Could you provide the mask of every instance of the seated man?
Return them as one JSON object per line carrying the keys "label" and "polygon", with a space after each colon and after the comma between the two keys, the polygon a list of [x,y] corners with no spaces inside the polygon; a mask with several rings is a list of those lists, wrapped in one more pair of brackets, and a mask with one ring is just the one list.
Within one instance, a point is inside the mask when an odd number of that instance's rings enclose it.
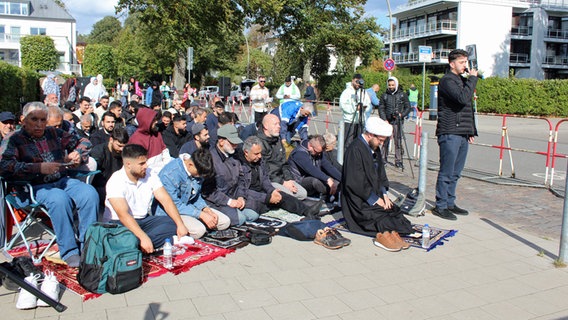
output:
{"label": "seated man", "polygon": [[280,131],[280,139],[285,146],[291,143],[291,140],[297,131],[302,141],[308,139],[308,118],[313,112],[313,104],[309,103],[303,104],[299,101],[289,101],[272,110],[271,113],[277,116],[281,120]]}
{"label": "seated man", "polygon": [[108,142],[93,147],[89,155],[97,162],[97,168],[100,172],[93,179],[92,184],[98,192],[100,201],[100,205],[104,206],[104,202],[106,193],[106,184],[114,172],[115,172],[121,169],[123,165],[122,155],[122,151],[129,139],[128,133],[124,127],[118,127],[112,131],[111,136]]}
{"label": "seated man", "polygon": [[302,141],[300,145],[295,148],[290,155],[288,162],[295,179],[301,186],[305,188],[309,196],[318,197],[322,197],[331,202],[331,196],[336,195],[337,188],[342,175],[326,158],[322,156],[323,151],[326,147],[324,138],[320,135],[313,135],[306,140]]}
{"label": "seated man", "polygon": [[343,171],[343,166],[339,163],[337,159],[338,155],[337,144],[337,140],[336,136],[329,132],[326,132],[323,136],[326,143],[326,147],[323,153],[323,157],[326,157],[340,173],[341,172]]}
{"label": "seated man", "polygon": [[371,116],[366,124],[364,133],[354,139],[346,151],[344,165],[341,196],[342,210],[349,229],[353,232],[376,237],[375,244],[388,251],[398,251],[402,248],[408,248],[408,244],[401,239],[399,234],[407,234],[412,232],[411,222],[405,218],[397,206],[392,203],[387,194],[389,184],[380,151],[381,146],[392,133],[392,126],[379,118]]}
{"label": "seated man", "polygon": [[207,129],[204,124],[200,123],[196,123],[192,128],[192,133],[193,139],[189,141],[182,145],[180,149],[180,154],[183,153],[192,154],[198,149],[209,149],[209,134]]}
{"label": "seated man", "polygon": [[243,172],[241,183],[244,187],[247,201],[247,206],[260,214],[265,213],[274,208],[281,208],[287,211],[298,215],[302,215],[309,219],[318,219],[318,214],[323,203],[319,201],[309,207],[293,196],[283,192],[282,193],[272,185],[269,179],[268,173],[264,165],[261,161],[262,155],[262,145],[260,139],[255,136],[251,136],[244,141],[242,149],[238,153],[238,157],[242,164]]}
{"label": "seated man", "polygon": [[[179,158],[174,159],[169,163],[160,171],[159,176],[166,190],[173,200],[191,236],[195,238],[201,238],[205,233],[207,229],[212,230],[222,230],[227,229],[230,225],[230,218],[219,211],[208,207],[205,201],[201,196],[202,178],[208,178],[215,175],[211,154],[208,149],[199,149],[191,155],[186,153],[180,154]],[[166,216],[163,206],[159,205],[156,211],[157,216]]]}
{"label": "seated man", "polygon": [[286,160],[286,153],[282,142],[279,138],[280,126],[280,122],[277,116],[272,114],[268,114],[263,118],[262,125],[257,134],[262,144],[262,153],[263,161],[266,166],[270,180],[275,188],[294,196],[300,200],[304,200],[307,196],[307,192],[300,184],[295,181],[289,166]]}
{"label": "seated man", "polygon": [[231,219],[231,225],[240,225],[247,221],[253,221],[257,219],[259,215],[253,210],[246,208],[246,204],[244,186],[240,183],[240,178],[242,174],[242,170],[240,162],[234,158],[235,148],[243,142],[238,136],[237,129],[232,124],[226,124],[217,130],[218,136],[217,144],[213,146],[211,150],[215,171],[215,177],[205,180],[203,187],[203,191],[204,197],[211,207],[222,212]]}
{"label": "seated man", "polygon": [[147,156],[148,166],[157,173],[171,160],[169,150],[163,141],[162,136],[158,129],[157,124],[159,115],[155,110],[144,107],[139,109],[136,116],[138,127],[134,133],[130,135],[129,144],[138,144],[144,147],[148,152]]}
{"label": "seated man", "polygon": [[[148,168],[147,159],[147,150],[140,145],[132,144],[124,146],[122,154],[124,166],[119,171],[115,172],[107,182],[106,193],[104,220],[122,224],[137,236],[140,241],[141,250],[148,254],[162,246],[166,239],[176,235],[180,238],[189,233],[180,216],[175,204],[163,186],[156,172]],[[157,216],[151,215],[151,207],[154,199],[158,201],[163,207],[168,216]]]}
{"label": "seated man", "polygon": [[90,137],[90,140],[93,146],[96,146],[100,144],[107,144],[115,127],[116,118],[113,114],[109,112],[104,112],[101,117],[101,128],[93,132]]}
{"label": "seated man", "polygon": [[66,173],[67,167],[75,167],[87,161],[89,150],[91,146],[90,142],[75,135],[53,127],[46,127],[48,111],[47,107],[41,102],[31,102],[24,107],[22,129],[15,132],[5,138],[0,149],[0,175],[9,180],[20,180],[29,181],[34,187],[35,199],[48,210],[57,238],[57,242],[61,257],[70,267],[79,267],[81,247],[77,242],[74,227],[74,221],[73,206],[78,210],[79,226],[79,242],[83,243],[85,233],[88,226],[97,221],[98,195],[94,188],[78,180],[69,178]]}
{"label": "seated man", "polygon": [[162,136],[163,140],[169,151],[171,157],[176,158],[179,156],[179,151],[183,144],[187,142],[191,137],[191,136],[186,129],[187,121],[185,115],[175,114],[173,117],[172,123],[162,132]]}

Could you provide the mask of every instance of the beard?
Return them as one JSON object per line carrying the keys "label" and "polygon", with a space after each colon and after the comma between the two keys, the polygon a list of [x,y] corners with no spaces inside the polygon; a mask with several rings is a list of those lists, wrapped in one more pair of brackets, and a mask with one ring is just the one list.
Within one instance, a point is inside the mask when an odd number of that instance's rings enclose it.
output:
{"label": "beard", "polygon": [[235,149],[228,143],[226,144],[224,144],[223,149],[224,152],[230,155],[234,154],[235,153]]}

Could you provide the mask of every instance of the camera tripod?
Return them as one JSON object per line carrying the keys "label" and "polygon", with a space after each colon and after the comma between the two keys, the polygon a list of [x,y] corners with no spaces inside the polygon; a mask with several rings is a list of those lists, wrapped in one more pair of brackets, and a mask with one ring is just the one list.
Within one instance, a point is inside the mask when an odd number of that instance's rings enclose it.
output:
{"label": "camera tripod", "polygon": [[[406,136],[405,138],[404,125],[402,118],[402,116],[397,116],[395,120],[397,127],[398,127],[396,139],[397,139],[399,147],[402,149],[400,150],[401,156],[401,163],[403,163],[404,159],[405,150],[406,150],[406,154],[410,154],[409,151]],[[412,176],[413,180],[415,178],[410,157],[408,157],[409,166],[411,171]],[[404,164],[401,168],[402,171],[404,171]],[[403,143],[404,141],[404,149],[403,146],[402,141]],[[396,154],[396,149],[395,152]]]}
{"label": "camera tripod", "polygon": [[[347,147],[351,141],[350,137],[353,137],[353,139],[363,133],[364,123],[363,124],[364,112],[364,107],[362,103],[364,92],[363,85],[361,84],[359,89],[359,95],[357,100],[356,98],[357,104],[357,110],[354,112],[352,120],[347,130],[346,130],[344,139],[345,143],[344,146]],[[355,96],[357,99],[357,92]],[[357,124],[355,121],[357,118]]]}

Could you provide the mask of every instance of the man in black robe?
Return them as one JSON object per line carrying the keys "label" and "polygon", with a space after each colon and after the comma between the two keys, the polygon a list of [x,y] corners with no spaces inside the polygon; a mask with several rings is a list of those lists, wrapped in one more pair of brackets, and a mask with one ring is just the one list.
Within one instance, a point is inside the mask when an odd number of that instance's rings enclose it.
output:
{"label": "man in black robe", "polygon": [[374,244],[388,251],[397,251],[408,248],[408,244],[401,239],[398,233],[405,234],[413,232],[410,221],[405,218],[399,208],[391,202],[388,196],[388,190],[389,184],[383,162],[380,153],[380,147],[383,143],[392,133],[392,126],[379,118],[373,117],[367,121],[364,132],[351,143],[346,152],[343,165],[341,201],[343,214],[346,220],[348,228],[353,232],[376,237]]}

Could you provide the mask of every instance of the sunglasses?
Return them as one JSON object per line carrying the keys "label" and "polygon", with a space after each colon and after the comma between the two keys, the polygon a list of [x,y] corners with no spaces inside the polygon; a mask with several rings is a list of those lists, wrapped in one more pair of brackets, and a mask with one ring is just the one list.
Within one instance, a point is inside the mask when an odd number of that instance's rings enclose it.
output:
{"label": "sunglasses", "polygon": [[265,83],[267,81],[258,81],[261,83]]}

